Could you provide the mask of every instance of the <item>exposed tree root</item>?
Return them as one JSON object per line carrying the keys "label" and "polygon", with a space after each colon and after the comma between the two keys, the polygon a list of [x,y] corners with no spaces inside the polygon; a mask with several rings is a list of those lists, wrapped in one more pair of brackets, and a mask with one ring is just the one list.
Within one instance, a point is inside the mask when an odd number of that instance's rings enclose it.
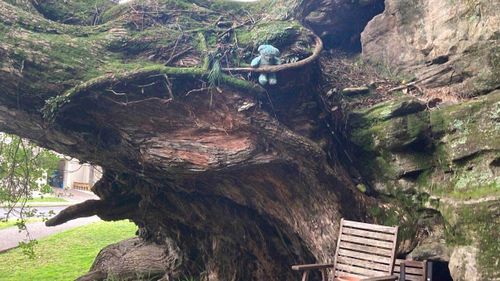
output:
{"label": "exposed tree root", "polygon": [[272,66],[268,66],[256,68],[249,67],[235,68],[222,68],[222,71],[245,72],[267,73],[293,69],[299,68],[309,64],[318,58],[320,54],[323,49],[323,43],[320,37],[314,34],[315,42],[316,45],[312,55],[302,60],[296,62],[285,64]]}
{"label": "exposed tree root", "polygon": [[104,201],[100,200],[87,200],[85,202],[68,207],[52,218],[46,221],[45,226],[54,226],[59,225],[71,220],[82,217],[87,217],[91,216],[96,215],[101,211],[108,208],[108,204]]}
{"label": "exposed tree root", "polygon": [[133,209],[135,204],[132,202],[128,201],[121,204],[114,204],[111,202],[100,200],[87,200],[82,203],[70,206],[63,210],[58,214],[52,218],[46,221],[45,226],[56,226],[77,218],[86,217],[97,215],[104,219],[111,219],[115,218],[123,213],[128,213],[128,209]]}

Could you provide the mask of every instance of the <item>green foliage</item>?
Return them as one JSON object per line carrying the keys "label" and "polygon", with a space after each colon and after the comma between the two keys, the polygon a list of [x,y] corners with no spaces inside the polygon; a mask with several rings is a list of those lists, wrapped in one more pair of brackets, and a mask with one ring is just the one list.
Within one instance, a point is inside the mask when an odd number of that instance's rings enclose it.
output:
{"label": "green foliage", "polygon": [[[53,152],[43,149],[28,141],[16,136],[0,133],[0,205],[6,207],[7,211],[6,217],[8,218],[10,213],[15,206],[21,206],[20,219],[16,224],[20,231],[26,230],[25,224],[26,218],[34,215],[34,212],[25,212],[24,207],[28,200],[32,198],[32,193],[35,191],[47,192],[47,188],[39,183],[39,180],[56,170],[58,165],[59,159]],[[24,242],[19,245],[23,252],[30,257],[34,256],[33,246],[36,245],[36,241],[29,239],[29,242]]]}
{"label": "green foliage", "polygon": [[27,242],[21,242],[19,243],[19,247],[24,255],[28,257],[29,259],[33,259],[37,256],[36,255],[34,248],[38,243],[38,241],[36,240],[30,240]]}
{"label": "green foliage", "polygon": [[212,66],[208,74],[208,80],[210,88],[213,88],[219,85],[220,85],[222,78],[222,74],[220,62],[218,59],[214,59]]}
{"label": "green foliage", "polygon": [[65,104],[69,102],[70,102],[70,96],[66,95],[61,95],[59,96],[55,96],[50,98],[46,100],[45,106],[43,107],[41,111],[44,119],[50,122],[53,122],[57,116],[59,109]]}
{"label": "green foliage", "polygon": [[0,137],[0,204],[14,204],[20,201],[25,201],[30,198],[33,191],[39,191],[43,188],[37,181],[53,171],[57,169],[59,158],[52,152],[39,147],[28,141],[16,136],[2,133]]}

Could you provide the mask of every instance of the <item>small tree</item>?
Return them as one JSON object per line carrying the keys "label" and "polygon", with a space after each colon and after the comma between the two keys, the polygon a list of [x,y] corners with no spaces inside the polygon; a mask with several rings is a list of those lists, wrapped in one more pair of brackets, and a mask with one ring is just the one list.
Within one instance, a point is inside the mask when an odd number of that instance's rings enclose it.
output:
{"label": "small tree", "polygon": [[17,136],[1,133],[0,136],[0,203],[8,208],[7,218],[15,205],[24,206],[27,200],[31,198],[34,191],[43,191],[43,186],[39,181],[47,175],[57,169],[59,158],[56,154]]}
{"label": "small tree", "polygon": [[[32,198],[33,191],[46,191],[45,185],[40,183],[40,179],[45,177],[57,169],[59,158],[55,153],[40,147],[26,140],[14,135],[0,133],[0,204],[7,210],[3,219],[7,220],[14,211],[19,212],[19,219],[16,224],[20,230],[26,230],[26,218],[34,216],[36,210],[29,210],[25,208],[27,201]],[[32,247],[36,242],[29,238],[30,242],[21,244],[24,251],[29,255],[33,255]],[[30,238],[28,232],[27,237]]]}

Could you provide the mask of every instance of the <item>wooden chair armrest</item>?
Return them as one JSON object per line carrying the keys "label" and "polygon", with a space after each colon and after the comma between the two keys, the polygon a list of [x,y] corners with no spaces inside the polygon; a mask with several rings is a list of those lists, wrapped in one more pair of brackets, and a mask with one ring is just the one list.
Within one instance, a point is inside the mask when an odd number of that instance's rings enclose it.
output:
{"label": "wooden chair armrest", "polygon": [[305,264],[303,265],[294,265],[292,266],[292,270],[303,270],[302,281],[306,281],[310,272],[310,270],[320,270],[322,275],[322,281],[327,281],[328,277],[328,273],[327,269],[329,268],[333,268],[335,264]]}
{"label": "wooden chair armrest", "polygon": [[397,275],[390,275],[386,276],[372,277],[361,279],[361,281],[393,281],[398,280],[399,276]]}
{"label": "wooden chair armrest", "polygon": [[294,265],[292,266],[292,270],[309,270],[320,269],[333,268],[334,266],[334,264],[306,264],[304,265]]}

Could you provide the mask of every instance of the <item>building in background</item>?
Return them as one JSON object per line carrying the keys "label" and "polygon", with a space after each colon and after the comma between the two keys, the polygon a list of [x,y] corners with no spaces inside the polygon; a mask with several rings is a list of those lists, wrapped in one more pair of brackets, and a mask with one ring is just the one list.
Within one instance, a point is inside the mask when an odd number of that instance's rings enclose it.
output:
{"label": "building in background", "polygon": [[73,158],[69,160],[67,159],[61,159],[59,167],[59,184],[57,187],[67,188],[71,188],[83,190],[89,190],[102,176],[102,171],[101,167],[92,165],[87,163],[82,163],[78,160]]}

